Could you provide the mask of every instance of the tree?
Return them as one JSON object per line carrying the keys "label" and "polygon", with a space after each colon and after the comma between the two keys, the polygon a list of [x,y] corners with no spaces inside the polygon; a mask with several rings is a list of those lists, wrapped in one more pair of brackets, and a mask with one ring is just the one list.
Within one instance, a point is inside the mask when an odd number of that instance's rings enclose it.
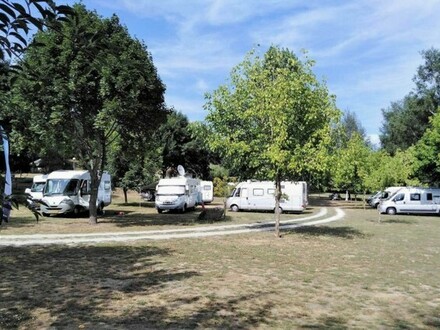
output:
{"label": "tree", "polygon": [[416,176],[423,182],[436,186],[440,185],[440,113],[438,112],[430,119],[430,125],[420,140],[416,145],[414,149],[414,153],[417,161],[417,165]]}
{"label": "tree", "polygon": [[353,133],[346,146],[337,150],[334,156],[332,178],[333,186],[339,190],[347,190],[346,198],[348,199],[348,191],[360,192],[366,189],[365,180],[369,173],[369,157],[371,150],[366,144],[361,135],[357,133]]}
{"label": "tree", "polygon": [[88,11],[83,5],[74,5],[75,19],[62,23],[62,34],[50,29],[36,34],[36,42],[42,42],[43,46],[29,49],[22,61],[23,71],[14,88],[14,106],[2,115],[9,118],[14,128],[15,139],[22,142],[22,147],[34,148],[44,155],[55,151],[67,159],[74,157],[79,161],[79,165],[91,172],[90,224],[97,223],[97,195],[100,176],[104,168],[109,145],[118,137],[131,141],[151,133],[163,120],[166,114],[163,97],[165,88],[158,76],[151,57],[143,43],[130,37],[126,28],[121,26],[116,16],[106,19],[100,18],[96,13]]}
{"label": "tree", "polygon": [[171,111],[167,118],[166,122],[162,124],[156,135],[162,150],[162,171],[164,176],[168,168],[172,168],[176,169],[178,165],[182,165],[187,172],[191,173],[200,178],[209,178],[210,153],[204,141],[204,126],[197,123],[190,123],[185,115],[179,112]]}
{"label": "tree", "polygon": [[55,2],[51,0],[23,0],[21,3],[8,0],[0,0],[0,61],[4,61],[8,58],[18,57],[24,52],[28,45],[26,38],[29,34],[35,28],[41,31],[46,27],[56,28],[60,22],[67,20],[73,13],[72,8],[66,5],[56,6]]}
{"label": "tree", "polygon": [[360,122],[359,121],[355,113],[350,111],[351,110],[347,110],[343,115],[341,123],[346,141],[349,141],[356,134],[360,136],[362,140],[366,140],[366,133],[364,128]]}
{"label": "tree", "polygon": [[210,131],[208,142],[211,148],[220,154],[226,166],[234,173],[241,173],[242,177],[274,180],[276,185],[275,202],[276,219],[275,232],[279,237],[279,205],[282,194],[280,184],[282,180],[298,180],[307,173],[324,171],[328,165],[327,148],[329,143],[332,124],[340,115],[334,104],[334,99],[329,93],[324,83],[318,82],[312,71],[314,62],[306,57],[302,62],[292,51],[271,46],[262,58],[252,50],[242,62],[232,70],[229,84],[221,86],[211,94],[207,94],[205,108],[209,112],[206,121]]}
{"label": "tree", "polygon": [[424,62],[418,69],[416,74],[413,79],[416,85],[415,89],[407,95],[400,101],[391,103],[390,107],[382,110],[384,121],[380,136],[381,144],[386,151],[393,155],[397,149],[404,150],[417,143],[424,133],[429,124],[429,117],[436,113],[440,104],[440,50],[432,48],[421,52]]}

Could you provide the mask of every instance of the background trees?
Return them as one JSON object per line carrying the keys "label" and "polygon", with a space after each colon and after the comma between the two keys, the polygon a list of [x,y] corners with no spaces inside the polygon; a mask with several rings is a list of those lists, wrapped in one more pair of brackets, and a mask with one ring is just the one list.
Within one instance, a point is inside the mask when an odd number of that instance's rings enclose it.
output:
{"label": "background trees", "polygon": [[116,16],[109,19],[101,19],[96,13],[86,10],[83,5],[75,5],[75,19],[62,23],[62,34],[49,30],[36,34],[36,42],[43,41],[43,46],[29,49],[22,62],[24,68],[14,88],[13,105],[2,116],[11,122],[17,147],[38,150],[40,154],[56,152],[68,159],[74,157],[80,161],[80,165],[91,172],[92,193],[90,201],[90,223],[96,223],[96,200],[99,175],[103,170],[109,146],[118,138],[128,141],[134,141],[149,135],[151,131],[164,121],[167,113],[163,101],[164,86],[158,76],[146,46],[139,41],[131,38]]}
{"label": "background trees", "polygon": [[[299,180],[305,173],[323,171],[327,163],[327,147],[329,143],[332,124],[338,117],[339,113],[334,104],[334,98],[329,94],[325,84],[318,81],[312,71],[313,61],[306,57],[303,62],[289,50],[272,47],[261,57],[254,52],[249,52],[244,61],[232,70],[229,84],[221,86],[211,94],[207,94],[205,107],[208,111],[207,124],[210,131],[208,142],[211,148],[219,153],[225,163],[234,173],[240,173],[242,177],[274,180],[276,184],[276,210],[279,210],[279,202],[281,195],[280,184],[281,180]],[[279,235],[279,213],[276,211],[276,234]]]}

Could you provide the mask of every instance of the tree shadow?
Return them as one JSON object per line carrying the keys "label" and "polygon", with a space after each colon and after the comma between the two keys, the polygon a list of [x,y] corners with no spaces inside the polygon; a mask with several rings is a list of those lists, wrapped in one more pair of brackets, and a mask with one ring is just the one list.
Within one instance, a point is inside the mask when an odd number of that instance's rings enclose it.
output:
{"label": "tree shadow", "polygon": [[365,238],[367,235],[358,230],[351,227],[343,226],[345,227],[339,227],[317,226],[303,226],[301,227],[295,228],[291,230],[285,231],[286,235],[299,234],[313,236],[329,236],[343,238],[348,239],[361,238]]}
{"label": "tree shadow", "polygon": [[[160,293],[167,286],[178,287],[180,282],[201,274],[196,271],[187,270],[160,263],[162,259],[176,252],[172,250],[146,246],[83,246],[79,247],[53,246],[33,246],[22,248],[0,248],[0,264],[2,268],[0,286],[0,329],[24,328],[35,321],[35,314],[42,316],[48,328],[137,328],[141,329],[150,328],[252,328],[270,320],[271,303],[258,303],[267,292],[256,292],[252,294],[225,298],[214,294],[202,297],[189,292],[173,297],[169,295],[170,303],[148,304],[149,300],[161,302]],[[187,306],[194,311],[190,313],[175,313],[177,306]],[[138,298],[147,302],[145,306],[134,303]],[[123,299],[127,299],[127,304],[134,304],[132,309],[126,306]],[[245,311],[240,309],[243,304],[247,306]],[[119,306],[124,310],[113,312]]]}

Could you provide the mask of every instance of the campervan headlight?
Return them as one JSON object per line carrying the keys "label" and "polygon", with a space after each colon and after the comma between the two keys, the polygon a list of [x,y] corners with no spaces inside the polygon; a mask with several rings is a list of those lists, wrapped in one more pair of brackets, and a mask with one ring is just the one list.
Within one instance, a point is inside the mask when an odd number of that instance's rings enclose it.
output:
{"label": "campervan headlight", "polygon": [[61,204],[65,204],[72,205],[74,204],[72,200],[68,198],[63,199],[60,203]]}

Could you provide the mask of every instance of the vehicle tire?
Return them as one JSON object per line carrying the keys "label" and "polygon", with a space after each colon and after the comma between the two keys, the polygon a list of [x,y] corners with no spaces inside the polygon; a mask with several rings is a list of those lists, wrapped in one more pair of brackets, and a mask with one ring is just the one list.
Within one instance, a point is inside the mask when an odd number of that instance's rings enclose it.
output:
{"label": "vehicle tire", "polygon": [[236,212],[240,211],[239,210],[239,207],[238,206],[234,204],[234,205],[231,206],[231,211]]}
{"label": "vehicle tire", "polygon": [[104,213],[104,209],[103,211],[104,207],[104,204],[102,203],[101,202],[98,206],[97,211],[97,215],[103,215]]}
{"label": "vehicle tire", "polygon": [[376,210],[379,205],[379,203],[375,203],[373,207],[374,207]]}
{"label": "vehicle tire", "polygon": [[390,215],[395,215],[397,213],[395,208],[393,207],[388,208],[386,209],[386,213]]}
{"label": "vehicle tire", "polygon": [[81,212],[81,207],[79,206],[75,206],[73,210],[73,215],[75,216],[79,216]]}
{"label": "vehicle tire", "polygon": [[[283,212],[283,210],[280,206],[279,208],[279,214],[282,214]],[[276,209],[274,209],[274,213],[276,213]]]}
{"label": "vehicle tire", "polygon": [[163,211],[163,210],[159,208],[157,208],[157,211],[160,215]]}
{"label": "vehicle tire", "polygon": [[45,217],[49,217],[51,215],[48,213],[44,212],[41,214]]}

